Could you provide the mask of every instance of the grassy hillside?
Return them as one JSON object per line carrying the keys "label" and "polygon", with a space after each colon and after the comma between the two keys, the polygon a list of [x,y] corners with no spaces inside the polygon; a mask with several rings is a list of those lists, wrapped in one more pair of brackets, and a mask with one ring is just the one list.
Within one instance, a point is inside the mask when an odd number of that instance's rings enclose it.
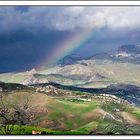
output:
{"label": "grassy hillside", "polygon": [[85,83],[82,83],[81,86],[88,87],[102,87],[110,84],[111,83],[118,83],[129,84],[140,85],[140,77],[137,75],[140,75],[140,66],[136,64],[130,63],[125,63],[107,60],[83,60],[81,61],[80,61],[76,64],[69,65],[63,66],[62,67],[58,66],[55,67],[50,69],[46,69],[39,71],[38,72],[38,73],[47,75],[48,74],[57,74],[72,78],[72,79],[79,80],[79,85],[80,83],[80,81],[85,81]]}
{"label": "grassy hillside", "polygon": [[62,75],[58,74],[50,74],[46,75],[40,74],[34,74],[34,77],[38,79],[47,79],[49,81],[59,83],[65,85],[65,84],[70,85],[85,84],[85,81],[83,80],[84,81],[80,80],[76,80]]}
{"label": "grassy hillside", "polygon": [[28,74],[24,73],[3,73],[5,74],[0,74],[0,81],[7,83],[22,83],[28,76]]}
{"label": "grassy hillside", "polygon": [[[96,134],[100,133],[104,134],[111,133],[115,134],[116,133],[123,134],[121,133],[129,134],[133,133],[134,134],[139,134],[140,124],[140,120],[139,116],[140,112],[140,109],[130,105],[126,102],[114,96],[104,95],[94,95],[90,100],[83,98],[78,95],[73,97],[69,96],[64,96],[60,97],[54,96],[48,96],[42,93],[36,93],[33,91],[14,91],[10,94],[5,95],[4,101],[9,108],[13,108],[13,105],[22,105],[27,99],[30,101],[30,105],[32,109],[36,114],[34,119],[30,126],[26,126],[26,131],[22,132],[25,134],[30,134],[32,130],[46,131],[48,135],[49,134]],[[131,125],[128,130],[128,125]],[[13,133],[16,134],[16,129]]]}
{"label": "grassy hillside", "polygon": [[47,79],[49,81],[57,82],[57,83],[65,85],[71,85],[83,87],[92,88],[99,88],[108,86],[108,85],[117,83],[126,84],[140,85],[140,77],[137,75],[140,75],[140,66],[137,64],[129,63],[125,63],[108,60],[100,60],[96,59],[98,60],[86,60],[78,61],[77,64],[68,65],[64,66],[57,66],[55,67],[38,70],[32,73],[32,71],[18,73],[14,73],[0,74],[0,81],[6,82],[6,83],[10,82],[15,83],[23,83],[24,80],[29,79],[30,81],[30,76],[34,75],[35,79],[38,79],[43,81]]}

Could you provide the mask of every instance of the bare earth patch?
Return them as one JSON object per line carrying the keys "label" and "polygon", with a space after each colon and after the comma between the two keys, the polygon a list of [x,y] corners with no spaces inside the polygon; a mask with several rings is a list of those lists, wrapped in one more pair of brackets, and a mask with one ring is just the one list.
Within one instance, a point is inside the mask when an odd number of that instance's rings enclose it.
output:
{"label": "bare earth patch", "polygon": [[122,112],[120,113],[121,117],[125,120],[123,121],[126,121],[131,124],[136,124],[140,125],[140,120],[139,120],[132,115],[126,112]]}

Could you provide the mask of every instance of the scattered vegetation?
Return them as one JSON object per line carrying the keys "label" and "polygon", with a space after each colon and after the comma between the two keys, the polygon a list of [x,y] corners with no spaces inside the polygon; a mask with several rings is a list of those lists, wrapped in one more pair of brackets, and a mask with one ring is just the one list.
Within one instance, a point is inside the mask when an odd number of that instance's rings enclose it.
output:
{"label": "scattered vegetation", "polygon": [[34,115],[32,111],[29,106],[29,100],[26,101],[22,106],[16,105],[13,106],[13,108],[8,108],[5,103],[3,98],[5,97],[1,94],[0,97],[0,101],[1,105],[0,110],[0,133],[3,134],[12,134],[15,128],[15,124],[19,125],[18,126],[18,129],[16,125],[16,132],[17,130],[19,134],[23,131],[24,131],[23,127],[21,126],[25,125],[29,125],[32,121],[34,117]]}

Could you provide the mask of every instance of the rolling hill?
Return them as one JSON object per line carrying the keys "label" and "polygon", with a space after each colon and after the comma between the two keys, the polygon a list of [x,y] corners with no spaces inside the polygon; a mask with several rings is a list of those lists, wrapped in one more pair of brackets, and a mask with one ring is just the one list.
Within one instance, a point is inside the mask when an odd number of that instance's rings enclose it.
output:
{"label": "rolling hill", "polygon": [[[29,86],[25,86],[21,89],[15,87],[18,85],[11,84],[10,87],[11,91],[5,90],[1,91],[1,94],[4,93],[4,99],[6,106],[12,109],[13,105],[22,105],[27,99],[30,101],[30,105],[32,109],[35,113],[35,117],[31,124],[27,125],[27,129],[30,128],[30,134],[32,130],[36,130],[36,128],[46,128],[45,131],[52,134],[64,133],[67,134],[71,133],[72,134],[110,134],[108,133],[115,134],[139,134],[140,122],[140,108],[131,105],[126,101],[115,96],[106,94],[93,94],[67,90],[67,92],[61,89],[50,87],[48,88],[52,90],[47,95],[45,92],[37,91],[33,88],[30,88],[30,90],[26,90]],[[8,88],[9,85],[6,84]],[[55,92],[57,94],[52,94]],[[3,88],[3,85],[0,87]],[[26,133],[28,132],[23,132]]]}
{"label": "rolling hill", "polygon": [[[13,110],[16,105],[22,106],[26,100],[29,100],[30,106],[35,115],[33,121],[23,126],[26,130],[21,134],[31,134],[33,130],[36,131],[44,131],[45,134],[94,134],[92,135],[101,134],[140,134],[140,84],[139,45],[123,45],[113,54],[103,54],[94,56],[86,59],[75,56],[69,56],[65,58],[57,65],[53,67],[42,66],[40,69],[33,69],[25,72],[7,73],[0,74],[0,95],[4,95],[4,102],[8,109]],[[13,134],[19,134],[20,132],[14,129]],[[15,129],[19,125],[15,123]],[[2,107],[2,103],[0,103],[0,107]]]}

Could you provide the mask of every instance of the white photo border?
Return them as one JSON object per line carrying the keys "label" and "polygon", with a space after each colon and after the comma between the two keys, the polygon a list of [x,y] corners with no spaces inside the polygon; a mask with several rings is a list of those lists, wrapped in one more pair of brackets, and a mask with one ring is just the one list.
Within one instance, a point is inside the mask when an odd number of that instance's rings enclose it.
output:
{"label": "white photo border", "polygon": [[[140,1],[27,1],[29,0],[25,1],[20,0],[18,1],[0,1],[0,6],[18,6],[22,5],[33,6],[140,6]],[[18,140],[29,139],[35,140],[37,139],[42,140],[40,139],[59,140],[64,140],[69,139],[67,140],[73,139],[71,140],[79,139],[83,140],[84,139],[98,139],[96,140],[103,139],[109,140],[114,139],[112,140],[123,139],[131,140],[134,139],[140,139],[140,135],[121,135],[115,136],[103,135],[104,136],[96,135],[83,135],[79,136],[71,135],[57,135],[51,136],[47,135],[43,136],[37,136],[17,135],[10,135],[12,136],[5,135],[7,136],[2,135],[1,134],[0,139],[10,139],[14,140],[14,139]]]}

